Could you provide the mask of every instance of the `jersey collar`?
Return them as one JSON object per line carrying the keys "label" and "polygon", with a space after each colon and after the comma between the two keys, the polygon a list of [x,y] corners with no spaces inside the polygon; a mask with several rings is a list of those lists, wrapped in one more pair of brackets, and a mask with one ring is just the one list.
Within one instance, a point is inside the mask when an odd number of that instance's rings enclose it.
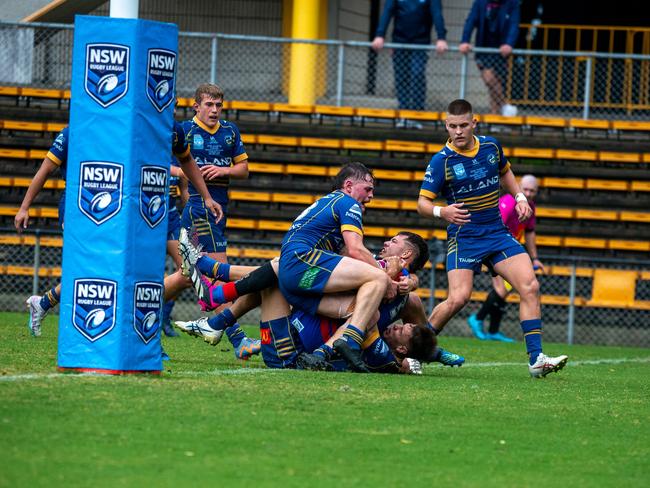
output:
{"label": "jersey collar", "polygon": [[220,127],[220,122],[218,121],[214,128],[210,128],[200,121],[197,116],[194,116],[193,119],[194,123],[196,123],[200,128],[209,133],[213,135],[217,132]]}
{"label": "jersey collar", "polygon": [[450,138],[445,145],[450,149],[463,156],[471,158],[475,157],[479,150],[480,143],[478,138],[475,136],[473,136],[475,142],[474,147],[470,150],[465,151],[458,148],[452,143]]}

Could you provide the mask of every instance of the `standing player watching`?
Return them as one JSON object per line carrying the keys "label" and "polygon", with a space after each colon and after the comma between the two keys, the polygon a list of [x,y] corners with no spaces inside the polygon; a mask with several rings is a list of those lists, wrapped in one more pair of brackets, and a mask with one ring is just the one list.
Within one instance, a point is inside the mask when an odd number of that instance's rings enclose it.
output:
{"label": "standing player watching", "polygon": [[[237,126],[231,122],[220,119],[224,100],[224,91],[216,84],[202,84],[195,90],[195,101],[193,107],[196,114],[192,119],[181,123],[190,147],[191,153],[200,169],[211,195],[221,206],[224,212],[224,218],[217,222],[211,219],[205,208],[204,201],[193,185],[189,185],[189,200],[183,211],[181,225],[188,230],[192,228],[196,229],[199,242],[210,257],[221,263],[227,263],[227,241],[225,231],[227,219],[228,191],[230,179],[247,179],[249,174],[247,155]],[[239,356],[237,351],[243,347],[245,351],[259,343],[246,337],[239,325],[236,324],[225,331],[235,350],[235,354]]]}
{"label": "standing player watching", "polygon": [[[520,296],[520,319],[529,358],[529,371],[532,377],[541,377],[564,368],[568,356],[549,357],[542,353],[542,326],[538,284],[531,261],[522,246],[510,234],[502,222],[498,207],[500,182],[506,191],[515,197],[517,217],[522,221],[530,218],[532,211],[525,196],[521,191],[499,142],[492,137],[474,135],[476,124],[470,103],[463,99],[450,102],[447,111],[446,127],[450,138],[444,148],[432,158],[426,170],[418,201],[418,212],[423,216],[447,220],[448,249],[447,256],[448,298],[435,307],[428,320],[438,334],[450,319],[468,303],[473,286],[473,275],[480,272],[481,264],[485,262],[516,289]],[[448,205],[444,207],[435,205],[433,201],[440,193],[446,198]]]}
{"label": "standing player watching", "polygon": [[[14,221],[17,232],[20,233],[29,226],[29,209],[34,200],[43,187],[50,174],[59,166],[61,177],[65,181],[69,136],[69,128],[65,127],[57,136],[40,167],[29,186]],[[191,156],[181,126],[175,122],[173,128],[171,149],[173,154],[177,156],[184,173],[196,186],[201,194],[205,196],[206,211],[210,213],[215,220],[219,220],[223,213],[221,207],[212,199],[202,178],[201,173]],[[41,322],[51,308],[59,303],[60,299],[61,286],[60,283],[42,296],[34,295],[28,298],[27,303],[30,314],[28,325],[31,334],[36,337],[41,336]],[[63,192],[58,206],[59,223],[62,230],[64,225],[65,192]]]}
{"label": "standing player watching", "polygon": [[[511,234],[520,242],[524,241],[525,248],[531,258],[534,270],[540,269],[544,270],[543,265],[537,256],[535,225],[535,200],[538,189],[538,180],[531,174],[522,176],[520,184],[521,189],[527,199],[533,214],[523,222],[519,220],[516,211],[516,202],[512,195],[508,194],[501,196],[499,203],[501,218]],[[475,337],[482,340],[493,340],[505,342],[514,342],[514,340],[499,331],[506,304],[506,297],[512,290],[512,286],[497,275],[492,278],[493,289],[478,312],[468,318],[468,323]],[[483,320],[490,314],[490,324],[488,333],[484,332]]]}
{"label": "standing player watching", "polygon": [[[61,179],[65,180],[68,146],[69,128],[65,127],[56,137],[29,186],[14,221],[15,227],[19,234],[29,226],[29,209],[34,200],[41,191],[50,175],[59,167]],[[30,313],[28,327],[32,336],[37,337],[41,335],[41,322],[50,309],[58,304],[60,300],[61,284],[57,285],[46,292],[42,297],[37,295],[29,296],[26,303]],[[65,192],[62,192],[58,207],[58,215],[59,224],[62,230],[63,225],[65,202]]]}

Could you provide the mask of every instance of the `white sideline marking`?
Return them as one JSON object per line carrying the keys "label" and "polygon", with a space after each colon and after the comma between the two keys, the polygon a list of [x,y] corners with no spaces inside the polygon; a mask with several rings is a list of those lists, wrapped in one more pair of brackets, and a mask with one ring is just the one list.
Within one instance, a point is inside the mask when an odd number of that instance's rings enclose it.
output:
{"label": "white sideline marking", "polygon": [[[288,370],[260,368],[238,368],[224,370],[171,372],[165,375],[172,377],[190,377],[213,376],[248,375],[261,374],[278,374]],[[0,376],[0,382],[8,382],[49,379],[84,378],[90,377],[95,378],[108,378],[115,377],[115,375],[111,375],[92,373],[23,373],[25,374],[7,375]],[[631,363],[650,363],[650,357],[642,357],[640,358],[618,358],[594,360],[577,360],[573,361],[569,358],[568,366],[603,365]],[[526,362],[493,362],[471,363],[463,364],[462,368],[475,367],[496,367],[521,366]]]}

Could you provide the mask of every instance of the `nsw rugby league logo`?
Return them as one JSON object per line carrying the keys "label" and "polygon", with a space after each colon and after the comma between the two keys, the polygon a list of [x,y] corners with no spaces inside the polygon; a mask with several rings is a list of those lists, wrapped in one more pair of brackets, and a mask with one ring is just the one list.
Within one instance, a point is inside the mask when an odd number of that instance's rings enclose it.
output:
{"label": "nsw rugby league logo", "polygon": [[120,211],[122,204],[123,172],[123,168],[121,164],[106,162],[82,162],[80,166],[78,205],[81,212],[98,225],[104,223]]}
{"label": "nsw rugby league logo", "polygon": [[167,200],[166,195],[167,187],[167,169],[156,166],[143,166],[141,169],[140,194],[140,212],[143,218],[152,229],[161,222],[166,215],[167,207]]}
{"label": "nsw rugby league logo", "polygon": [[110,280],[91,278],[89,279],[75,279],[74,284],[73,325],[89,341],[93,342],[107,334],[115,326],[116,298],[117,282]]}
{"label": "nsw rugby league logo", "polygon": [[149,49],[147,59],[147,71],[146,92],[147,96],[155,108],[160,112],[170,105],[174,99],[175,95],[175,83],[176,53],[165,49]]}
{"label": "nsw rugby league logo", "polygon": [[105,43],[95,43],[86,45],[85,79],[84,83],[85,89],[89,96],[105,109],[126,95],[128,89],[129,67],[129,60],[130,48],[124,45]]}
{"label": "nsw rugby league logo", "polygon": [[138,282],[135,284],[134,297],[134,328],[136,332],[145,344],[149,343],[159,330],[161,322],[162,303],[163,293],[163,285],[158,283],[150,282]]}

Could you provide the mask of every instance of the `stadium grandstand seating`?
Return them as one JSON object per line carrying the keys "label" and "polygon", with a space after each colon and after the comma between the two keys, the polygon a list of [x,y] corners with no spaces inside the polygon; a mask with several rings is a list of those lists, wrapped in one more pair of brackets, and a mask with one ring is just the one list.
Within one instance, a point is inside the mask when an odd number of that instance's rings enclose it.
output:
{"label": "stadium grandstand seating", "polygon": [[[271,244],[277,244],[289,223],[301,208],[329,190],[328,179],[344,161],[358,160],[375,169],[378,180],[375,199],[365,219],[369,238],[377,242],[403,226],[415,230],[427,237],[445,238],[444,224],[419,217],[415,210],[419,186],[429,157],[441,147],[445,137],[442,112],[414,112],[356,107],[313,106],[243,101],[225,101],[224,118],[237,119],[250,157],[251,179],[232,182],[229,225],[232,238],[263,238]],[[528,116],[510,117],[478,115],[480,132],[496,131],[517,174],[534,173],[540,178],[540,193],[538,197],[538,244],[541,253],[646,257],[650,247],[650,141],[650,123],[609,120],[586,120]],[[0,226],[9,227],[25,190],[57,132],[66,124],[70,91],[9,87],[0,87],[0,105],[4,108],[0,124],[0,160],[4,163],[0,178]],[[56,201],[64,183],[56,179],[49,182],[33,206],[38,223],[46,228],[56,228]],[[421,120],[426,130],[395,130],[396,119],[404,117]],[[191,116],[192,99],[180,98],[178,115]]]}

